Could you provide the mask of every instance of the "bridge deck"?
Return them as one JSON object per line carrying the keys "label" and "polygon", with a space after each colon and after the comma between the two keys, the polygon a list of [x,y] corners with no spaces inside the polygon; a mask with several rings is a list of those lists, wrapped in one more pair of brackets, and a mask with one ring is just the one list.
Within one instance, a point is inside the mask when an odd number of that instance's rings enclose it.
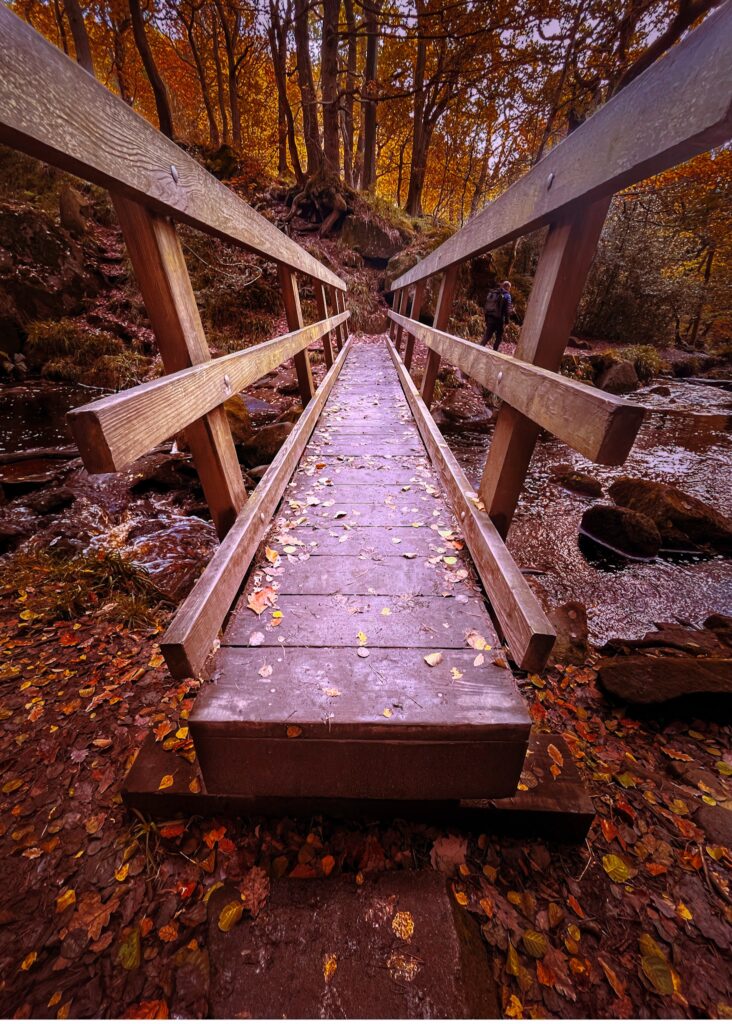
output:
{"label": "bridge deck", "polygon": [[[469,555],[424,448],[384,343],[354,345],[273,521],[261,559],[255,562],[231,615],[211,678],[197,700],[190,724],[208,791],[253,795],[445,799],[513,795],[528,741],[529,719],[510,670],[506,666]],[[257,614],[249,605],[269,594],[276,589],[276,603]]]}

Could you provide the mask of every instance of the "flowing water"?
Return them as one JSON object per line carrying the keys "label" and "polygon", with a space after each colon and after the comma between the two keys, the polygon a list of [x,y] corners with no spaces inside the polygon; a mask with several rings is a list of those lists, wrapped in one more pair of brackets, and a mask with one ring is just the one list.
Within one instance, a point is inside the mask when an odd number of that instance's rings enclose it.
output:
{"label": "flowing water", "polygon": [[[539,441],[507,544],[521,567],[533,570],[532,577],[554,604],[576,599],[587,605],[591,639],[598,644],[612,637],[637,637],[652,629],[655,621],[671,621],[676,617],[699,624],[712,612],[732,613],[732,564],[722,557],[660,558],[652,562],[634,562],[605,556],[578,535],[583,510],[598,500],[571,493],[551,479],[551,469],[562,462],[596,477],[606,489],[618,476],[635,476],[670,483],[705,501],[724,514],[732,516],[732,435],[732,395],[719,388],[676,381],[652,382],[668,384],[671,396],[654,395],[650,386],[630,396],[650,411],[624,467],[601,467],[590,462],[553,437]],[[478,485],[491,435],[448,434],[449,443],[474,486]]]}

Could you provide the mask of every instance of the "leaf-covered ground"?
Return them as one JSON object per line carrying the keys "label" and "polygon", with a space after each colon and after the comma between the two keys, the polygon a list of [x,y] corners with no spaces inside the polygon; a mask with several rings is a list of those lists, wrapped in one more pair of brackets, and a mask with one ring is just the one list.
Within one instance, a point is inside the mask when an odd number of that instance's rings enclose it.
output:
{"label": "leaf-covered ground", "polygon": [[[584,847],[471,834],[450,837],[433,826],[397,822],[368,827],[323,819],[242,821],[215,819],[152,824],[128,815],[118,796],[124,774],[150,727],[161,742],[192,758],[185,725],[198,683],[173,684],[156,645],[167,613],[153,607],[143,628],[123,627],[114,591],[88,589],[86,614],[58,620],[66,580],[49,596],[46,568],[24,562],[22,575],[7,558],[0,601],[0,719],[2,763],[0,782],[0,1011],[8,1017],[115,1017],[206,1016],[208,1008],[207,898],[223,882],[233,883],[242,894],[242,915],[261,911],[271,879],[288,875],[307,879],[349,873],[355,886],[369,873],[431,866],[451,874],[456,901],[477,916],[507,1017],[732,1016],[730,853],[720,840],[732,809],[730,727],[706,721],[641,721],[600,694],[591,667],[558,669],[522,682],[537,727],[562,734],[573,751],[595,801],[597,820]],[[222,927],[237,928],[238,909],[228,907]]]}

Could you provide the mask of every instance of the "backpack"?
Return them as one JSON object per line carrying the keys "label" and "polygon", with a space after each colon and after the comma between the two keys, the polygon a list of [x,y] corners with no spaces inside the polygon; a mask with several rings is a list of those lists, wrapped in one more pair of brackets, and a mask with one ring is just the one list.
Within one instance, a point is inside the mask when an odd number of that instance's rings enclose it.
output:
{"label": "backpack", "polygon": [[489,290],[487,295],[484,310],[486,317],[498,320],[502,319],[504,306],[504,294],[500,286]]}

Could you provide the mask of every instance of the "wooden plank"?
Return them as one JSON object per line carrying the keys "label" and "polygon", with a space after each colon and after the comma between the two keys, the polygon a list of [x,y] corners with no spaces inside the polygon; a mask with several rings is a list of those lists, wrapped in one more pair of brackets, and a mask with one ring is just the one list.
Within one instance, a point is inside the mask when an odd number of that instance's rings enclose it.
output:
{"label": "wooden plank", "polygon": [[340,490],[325,503],[305,504],[305,499],[293,497],[289,488],[286,493],[283,508],[292,516],[305,516],[309,522],[336,523],[341,521],[335,517],[346,515],[346,521],[354,524],[408,526],[419,518],[448,526],[453,524],[446,521],[446,517],[452,518],[441,505],[432,498],[424,495],[417,499],[408,494],[400,496],[402,500],[396,501],[389,495],[389,502],[383,499],[383,493],[375,489],[365,493],[363,488],[351,489],[351,497],[342,495]]}
{"label": "wooden plank", "polygon": [[[287,322],[291,331],[297,330],[303,327],[304,323],[300,301],[297,279],[295,273],[286,266],[280,265],[278,269],[280,283]],[[315,390],[308,353],[306,349],[294,354],[294,362],[303,410],[312,398]]]}
{"label": "wooden plank", "polygon": [[[458,268],[454,267],[447,270],[442,276],[433,324],[436,329],[444,330],[448,325],[456,288]],[[430,349],[425,367],[421,390],[421,397],[428,410],[432,403],[440,362],[440,356]]]}
{"label": "wooden plank", "polygon": [[0,7],[0,141],[141,203],[155,211],[237,244],[343,290],[344,282],[252,208],[180,148],[28,25],[4,6]]}
{"label": "wooden plank", "polygon": [[262,563],[254,569],[277,581],[280,594],[301,595],[330,595],[337,594],[366,595],[371,594],[390,595],[437,596],[453,593],[455,569],[471,568],[465,565],[449,567],[442,562],[433,565],[426,556],[411,558],[384,555],[364,556],[345,558],[341,555],[326,555],[317,553],[304,559],[294,556],[287,558],[280,572],[272,573],[272,566]]}
{"label": "wooden plank", "polygon": [[459,368],[532,421],[550,432],[589,459],[607,465],[621,465],[628,455],[645,415],[643,408],[615,397],[595,388],[526,362],[391,313],[396,322],[411,330],[418,339],[454,366]]}
{"label": "wooden plank", "polygon": [[[133,267],[156,338],[166,372],[173,373],[210,360],[210,354],[175,225],[169,219],[151,213],[137,203],[116,195],[113,199]],[[185,434],[218,535],[224,537],[246,500],[246,493],[227,418],[223,408],[214,408],[185,428]]]}
{"label": "wooden plank", "polygon": [[[320,282],[312,278],[312,283],[319,320],[325,320],[329,318],[325,286]],[[330,329],[322,337],[323,346],[326,369],[330,369],[333,364],[333,354]]]}
{"label": "wooden plank", "polygon": [[403,288],[554,221],[573,205],[591,203],[730,140],[732,129],[732,4],[725,4],[663,57],[621,91],[550,151],[533,169],[417,265],[390,284],[392,289]]}
{"label": "wooden plank", "polygon": [[[169,820],[176,815],[191,816],[232,815],[281,818],[323,815],[334,818],[366,821],[393,821],[394,817],[485,833],[551,838],[564,843],[584,841],[595,817],[594,806],[578,772],[565,741],[557,734],[532,732],[524,765],[534,777],[524,776],[532,788],[498,799],[443,800],[415,799],[408,801],[322,797],[302,798],[222,794],[209,791],[200,778],[197,763],[192,765],[172,751],[166,751],[150,732],[122,786],[124,804],[158,820]],[[552,762],[546,750],[551,743],[563,756],[564,764],[561,774],[555,779],[549,771]],[[166,775],[173,776],[173,785],[163,790],[158,789],[160,779]],[[198,783],[195,794],[190,787],[195,778]]]}
{"label": "wooden plank", "polygon": [[[354,659],[359,646],[358,633],[366,634],[368,647],[419,648],[426,652],[448,651],[467,647],[465,636],[473,628],[495,647],[497,640],[482,600],[472,599],[462,604],[453,598],[416,597],[409,599],[362,596],[333,597],[281,595],[275,607],[284,614],[272,623],[271,611],[258,616],[247,607],[248,595],[243,593],[227,625],[222,647],[249,645],[252,634],[264,633],[262,648],[286,646],[337,647],[352,649]],[[381,614],[384,607],[389,607],[390,614]]]}
{"label": "wooden plank", "polygon": [[438,532],[425,526],[417,527],[412,526],[346,525],[339,521],[326,528],[322,524],[288,527],[274,533],[275,547],[288,542],[280,540],[280,536],[289,537],[303,545],[301,551],[313,555],[338,555],[345,559],[362,555],[395,554],[407,553],[434,557],[457,557],[460,564],[459,552],[440,536]]}
{"label": "wooden plank", "polygon": [[229,610],[259,544],[269,528],[270,519],[289,480],[348,354],[346,346],[326,375],[313,399],[267,470],[233,526],[184,602],[163,637],[161,648],[171,674],[177,678],[197,676],[202,669],[225,617]]}
{"label": "wooden plank", "polygon": [[[334,288],[333,291],[335,309],[339,313],[345,311],[345,298],[342,292]],[[346,343],[348,336],[345,326],[342,323],[337,332],[338,344],[339,352]]]}
{"label": "wooden plank", "polygon": [[[406,311],[408,300],[408,289],[403,289],[398,294],[398,298],[395,307],[397,313],[404,314]],[[395,346],[398,352],[400,350],[402,335],[402,329],[398,320],[395,339]],[[391,330],[388,334],[392,337]]]}
{"label": "wooden plank", "polygon": [[441,478],[496,616],[506,638],[514,661],[525,671],[541,671],[554,644],[555,634],[550,623],[487,514],[477,509],[477,497],[425,406],[411,379],[393,347],[389,344],[389,349],[427,450]]}
{"label": "wooden plank", "polygon": [[[217,655],[215,679],[199,695],[189,723],[195,731],[203,726],[221,736],[285,737],[287,725],[301,726],[304,740],[326,738],[451,739],[527,740],[531,721],[510,669],[498,667],[487,654],[482,665],[474,666],[476,654],[473,650],[449,651],[442,663],[429,670],[419,649],[372,649],[369,658],[359,658],[354,649],[291,647],[280,649],[226,647]],[[273,670],[264,683],[259,671],[264,663]],[[393,711],[390,717],[383,716],[385,706]]]}
{"label": "wooden plank", "polygon": [[[553,371],[558,370],[572,327],[586,277],[589,271],[609,205],[608,199],[601,199],[565,222],[550,228],[541,253],[515,357]],[[505,405],[499,412],[479,489],[479,495],[490,517],[503,537],[507,536],[539,433],[536,424],[510,405]]]}
{"label": "wooden plank", "polygon": [[328,332],[340,319],[333,317],[243,350],[177,372],[82,406],[68,413],[67,417],[86,469],[93,474],[118,471],[155,446],[175,434],[263,376]]}
{"label": "wooden plank", "polygon": [[[410,313],[410,318],[417,321],[419,320],[423,300],[427,282],[426,279],[418,282],[415,287],[414,292],[414,296]],[[411,371],[411,367],[415,340],[414,334],[408,331],[405,351],[404,362],[407,370]]]}

